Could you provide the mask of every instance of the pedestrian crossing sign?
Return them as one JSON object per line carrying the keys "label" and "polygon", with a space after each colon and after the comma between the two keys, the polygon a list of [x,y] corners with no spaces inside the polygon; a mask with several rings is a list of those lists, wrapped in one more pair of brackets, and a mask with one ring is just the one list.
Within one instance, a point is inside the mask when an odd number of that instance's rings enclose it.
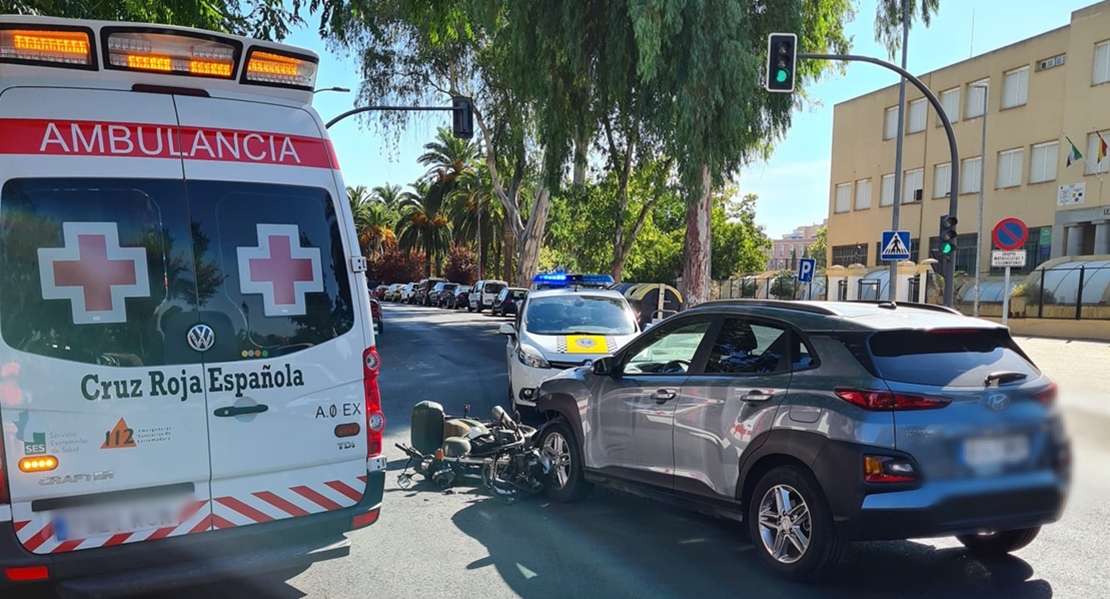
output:
{"label": "pedestrian crossing sign", "polygon": [[884,261],[896,261],[909,260],[910,256],[910,231],[882,231],[880,259]]}

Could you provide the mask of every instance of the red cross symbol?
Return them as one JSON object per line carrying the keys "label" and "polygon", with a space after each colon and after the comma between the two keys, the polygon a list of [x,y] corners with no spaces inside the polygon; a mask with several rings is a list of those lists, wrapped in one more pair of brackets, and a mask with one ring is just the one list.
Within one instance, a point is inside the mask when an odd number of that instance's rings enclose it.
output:
{"label": "red cross symbol", "polygon": [[63,226],[64,248],[42,248],[38,249],[42,295],[44,299],[70,299],[74,324],[126,322],[125,297],[149,297],[150,292],[145,248],[120,247],[117,223],[65,222]]}
{"label": "red cross symbol", "polygon": [[312,247],[301,247],[299,227],[294,225],[257,224],[259,246],[237,248],[240,277],[240,291],[245,294],[262,294],[265,316],[302,315],[306,313],[305,296],[307,292],[322,292],[323,288],[320,249]]}

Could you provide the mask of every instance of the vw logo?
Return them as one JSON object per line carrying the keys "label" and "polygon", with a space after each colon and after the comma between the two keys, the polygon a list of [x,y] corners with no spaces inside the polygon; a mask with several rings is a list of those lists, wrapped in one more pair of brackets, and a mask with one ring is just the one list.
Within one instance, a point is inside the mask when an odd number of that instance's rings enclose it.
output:
{"label": "vw logo", "polygon": [[997,411],[1006,409],[1010,404],[1010,399],[1005,394],[992,394],[985,399],[985,405],[990,409]]}
{"label": "vw logo", "polygon": [[215,336],[213,329],[209,326],[205,324],[197,324],[190,329],[187,335],[187,342],[192,349],[198,352],[206,352],[214,346]]}

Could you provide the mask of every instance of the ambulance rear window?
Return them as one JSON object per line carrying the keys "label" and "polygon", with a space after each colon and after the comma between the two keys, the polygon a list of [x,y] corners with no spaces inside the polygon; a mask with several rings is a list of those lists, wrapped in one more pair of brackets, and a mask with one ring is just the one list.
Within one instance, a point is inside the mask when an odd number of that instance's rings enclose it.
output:
{"label": "ambulance rear window", "polygon": [[177,180],[79,179],[34,179],[9,179],[0,190],[0,334],[10,348],[82,363],[124,366],[142,366],[198,362],[198,355],[188,349],[185,340],[187,329],[197,322],[194,268],[183,181]]}

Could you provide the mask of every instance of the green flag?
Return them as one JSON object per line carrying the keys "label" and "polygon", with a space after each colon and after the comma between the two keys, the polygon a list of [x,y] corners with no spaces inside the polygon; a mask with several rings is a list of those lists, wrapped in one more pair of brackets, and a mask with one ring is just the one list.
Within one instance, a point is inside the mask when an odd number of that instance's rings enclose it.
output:
{"label": "green flag", "polygon": [[1066,167],[1070,167],[1073,163],[1083,159],[1083,156],[1077,147],[1071,141],[1066,135],[1065,138],[1068,142],[1071,148],[1069,153],[1067,159]]}

